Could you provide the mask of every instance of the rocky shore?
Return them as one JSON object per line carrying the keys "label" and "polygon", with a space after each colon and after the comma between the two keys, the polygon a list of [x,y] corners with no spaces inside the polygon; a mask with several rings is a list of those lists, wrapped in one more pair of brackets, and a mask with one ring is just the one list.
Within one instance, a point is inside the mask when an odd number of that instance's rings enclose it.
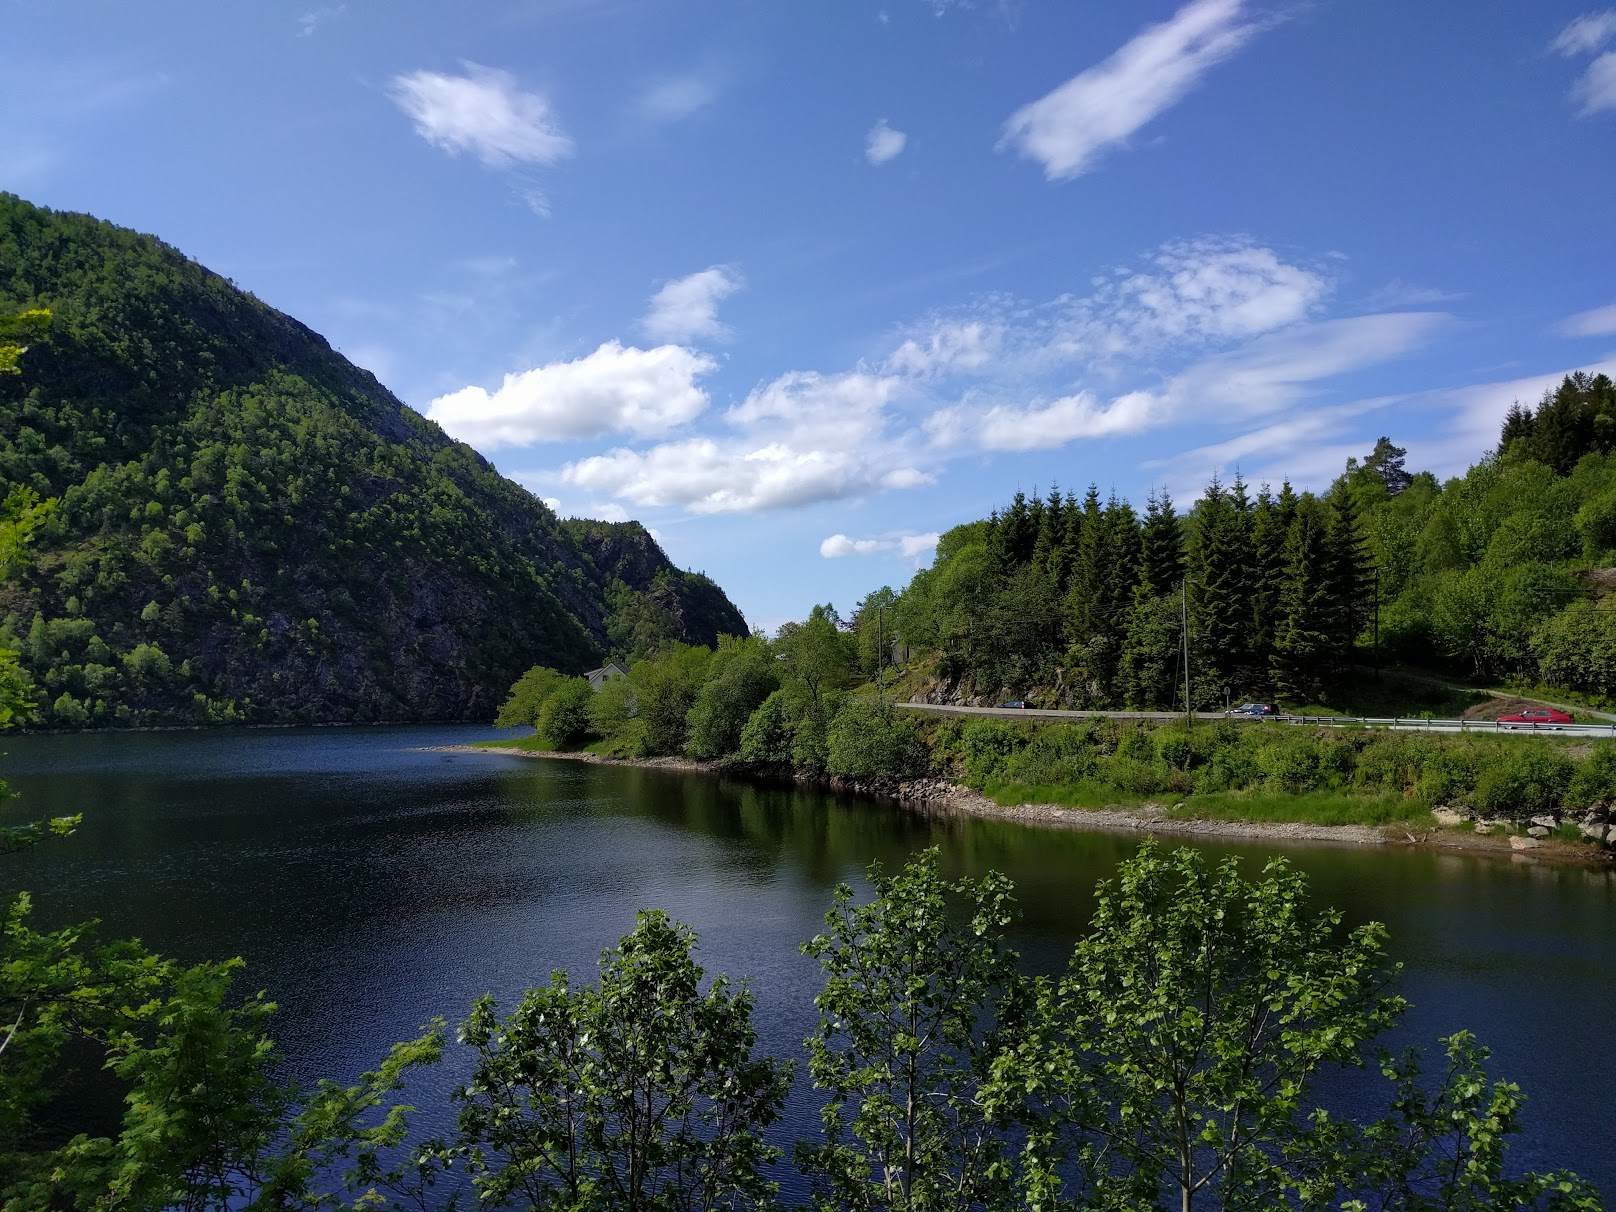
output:
{"label": "rocky shore", "polygon": [[860,779],[729,761],[713,762],[677,757],[625,759],[584,752],[544,752],[513,747],[461,745],[430,748],[446,752],[490,754],[747,777],[769,778],[892,800],[914,811],[941,816],[964,815],[1066,829],[1290,844],[1356,846],[1399,846],[1463,851],[1533,860],[1594,864],[1610,864],[1614,852],[1547,836],[1550,831],[1534,823],[1532,836],[1511,834],[1497,822],[1473,823],[1443,808],[1435,811],[1439,827],[1415,833],[1395,827],[1172,817],[1166,804],[1146,804],[1137,807],[1090,809],[1047,804],[1002,805],[952,780],[940,777]]}

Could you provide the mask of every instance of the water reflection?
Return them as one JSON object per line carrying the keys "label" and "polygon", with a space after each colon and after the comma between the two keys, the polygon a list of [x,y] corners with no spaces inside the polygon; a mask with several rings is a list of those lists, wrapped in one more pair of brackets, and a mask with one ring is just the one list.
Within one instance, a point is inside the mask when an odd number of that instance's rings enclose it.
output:
{"label": "water reflection", "polygon": [[[583,970],[631,924],[635,908],[657,905],[700,930],[705,964],[757,982],[763,1046],[793,1055],[812,1024],[816,971],[797,946],[819,928],[832,884],[936,844],[950,872],[1006,871],[1016,882],[1024,918],[1016,941],[1033,967],[1057,967],[1092,910],[1093,889],[1136,844],[1132,837],[924,815],[811,790],[652,770],[433,752],[421,747],[483,738],[487,731],[426,727],[11,738],[7,773],[31,814],[86,812],[79,836],[8,861],[0,877],[32,889],[45,923],[92,917],[185,959],[243,954],[251,981],[282,1004],[277,1032],[298,1075],[352,1077],[434,1014],[456,1018],[484,990],[508,1000],[559,965]],[[1616,882],[1609,872],[1463,855],[1314,847],[1285,851],[1350,923],[1386,921],[1414,1008],[1405,1034],[1421,1041],[1466,1025],[1496,1048],[1494,1072],[1522,1081],[1530,1095],[1524,1162],[1574,1166],[1616,1191],[1611,1132],[1616,1119],[1616,1053],[1608,1045],[1616,977]],[[813,1102],[798,1092],[786,1130],[807,1130],[815,1120]],[[434,1107],[456,1075],[450,1065],[414,1097]],[[1280,851],[1258,846],[1217,846],[1259,865]]]}

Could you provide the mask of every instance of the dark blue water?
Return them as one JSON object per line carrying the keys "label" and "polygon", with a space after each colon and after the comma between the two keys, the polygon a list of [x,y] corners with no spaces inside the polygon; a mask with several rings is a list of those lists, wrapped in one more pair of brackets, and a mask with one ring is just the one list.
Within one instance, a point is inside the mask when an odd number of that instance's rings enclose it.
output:
{"label": "dark blue water", "polygon": [[[435,1015],[455,1020],[485,991],[507,1004],[558,966],[587,978],[599,952],[629,930],[636,908],[658,906],[700,931],[705,966],[755,980],[763,1048],[793,1056],[813,1024],[817,969],[797,947],[820,928],[835,883],[936,844],[951,871],[1003,870],[1015,880],[1025,916],[1017,942],[1032,965],[1053,971],[1088,920],[1094,885],[1134,848],[1129,838],[982,821],[920,817],[886,804],[676,773],[422,750],[490,736],[486,728],[388,727],[8,738],[3,773],[23,796],[18,815],[85,813],[78,835],[7,861],[0,878],[32,890],[42,925],[100,917],[111,935],[131,935],[182,959],[245,957],[248,983],[280,1003],[276,1033],[295,1075],[350,1080]],[[1310,876],[1319,899],[1343,908],[1349,922],[1385,921],[1413,1008],[1396,1043],[1423,1042],[1468,1027],[1494,1049],[1492,1073],[1520,1082],[1530,1097],[1516,1162],[1536,1168],[1571,1166],[1616,1195],[1616,878],[1609,871],[1430,853],[1315,847],[1284,850]],[[446,1130],[453,1061],[411,1089],[429,1128]],[[784,1136],[810,1131],[817,1121],[812,1091],[798,1090]],[[1277,850],[1240,846],[1256,865]]]}

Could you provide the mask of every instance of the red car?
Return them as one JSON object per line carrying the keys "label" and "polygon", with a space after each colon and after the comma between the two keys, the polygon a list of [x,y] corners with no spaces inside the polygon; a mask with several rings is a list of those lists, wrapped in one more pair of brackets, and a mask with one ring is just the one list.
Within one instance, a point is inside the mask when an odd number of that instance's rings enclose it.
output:
{"label": "red car", "polygon": [[1500,726],[1517,727],[1526,726],[1557,727],[1573,723],[1572,717],[1566,713],[1552,708],[1535,708],[1524,710],[1518,713],[1499,717],[1497,722]]}

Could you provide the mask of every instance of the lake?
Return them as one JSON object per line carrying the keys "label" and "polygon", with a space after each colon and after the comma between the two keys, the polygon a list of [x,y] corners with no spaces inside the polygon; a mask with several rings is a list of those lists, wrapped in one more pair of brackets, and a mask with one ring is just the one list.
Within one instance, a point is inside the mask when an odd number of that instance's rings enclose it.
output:
{"label": "lake", "polygon": [[[1032,966],[1054,971],[1087,922],[1095,884],[1135,847],[1130,837],[919,815],[885,803],[674,772],[424,750],[493,736],[487,727],[392,727],[8,737],[2,773],[23,796],[18,814],[86,814],[78,835],[6,861],[3,883],[32,889],[42,925],[101,917],[109,935],[137,935],[153,948],[190,960],[242,955],[248,983],[279,1002],[275,1033],[296,1076],[351,1079],[434,1015],[458,1020],[476,996],[491,990],[505,1007],[558,966],[590,978],[597,954],[630,928],[636,908],[659,907],[698,930],[705,967],[755,980],[763,1048],[796,1057],[813,1021],[818,969],[797,947],[820,928],[834,884],[936,844],[951,872],[1003,871],[1015,880],[1024,918],[1015,941]],[[1469,1027],[1494,1050],[1491,1074],[1519,1082],[1530,1097],[1516,1162],[1537,1168],[1571,1165],[1616,1198],[1616,874],[1519,860],[1398,850],[1210,846],[1260,862],[1282,852],[1308,873],[1319,899],[1343,908],[1349,922],[1385,921],[1412,1003],[1398,1045]],[[450,1125],[443,1095],[460,1069],[450,1062],[411,1088],[430,1128]],[[788,1136],[816,1124],[817,1103],[800,1082],[785,1126]]]}

